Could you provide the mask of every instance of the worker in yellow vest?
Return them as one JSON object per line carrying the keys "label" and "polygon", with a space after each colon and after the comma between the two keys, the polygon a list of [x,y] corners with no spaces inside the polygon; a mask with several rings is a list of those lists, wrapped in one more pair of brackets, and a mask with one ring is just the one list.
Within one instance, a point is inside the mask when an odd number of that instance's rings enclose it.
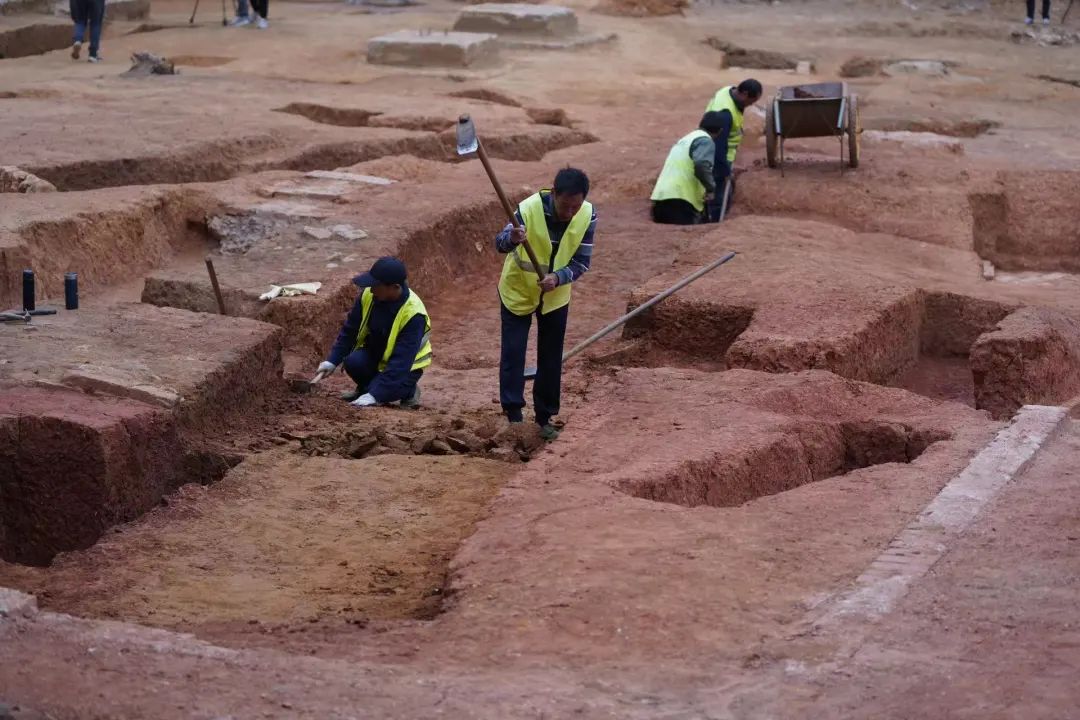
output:
{"label": "worker in yellow vest", "polygon": [[707,112],[702,118],[698,128],[677,141],[670,151],[652,192],[652,218],[655,223],[685,225],[697,224],[706,221],[705,209],[714,197],[717,189],[714,176],[714,165],[716,153],[715,140],[726,126],[719,112]]}
{"label": "worker in yellow vest", "polygon": [[[533,387],[533,399],[536,421],[545,440],[552,441],[559,435],[551,420],[560,410],[562,357],[572,285],[590,268],[597,219],[591,203],[585,201],[589,191],[589,179],[581,170],[568,167],[557,171],[551,190],[542,190],[520,202],[516,213],[520,228],[508,223],[496,238],[496,250],[507,254],[498,287],[501,303],[501,353],[499,379],[501,407],[511,423],[523,422],[526,350],[533,315],[537,321],[537,372]],[[542,281],[522,245],[527,240],[541,265]]]}
{"label": "worker in yellow vest", "polygon": [[720,215],[720,204],[724,195],[724,186],[730,181],[730,186],[727,191],[728,208],[734,196],[735,186],[732,170],[737,151],[743,137],[743,119],[745,111],[761,98],[763,91],[761,83],[754,79],[745,79],[737,86],[727,86],[720,89],[706,108],[706,112],[719,112],[724,119],[726,125],[717,138],[714,171],[715,182],[717,189],[717,199],[709,205],[708,214],[710,222],[718,222]]}
{"label": "worker in yellow vest", "polygon": [[369,271],[356,276],[352,282],[362,289],[327,358],[318,367],[315,379],[319,380],[341,367],[356,384],[356,389],[341,396],[358,408],[399,402],[403,407],[418,408],[420,395],[418,384],[424,370],[432,363],[431,328],[430,317],[421,299],[407,284],[407,272],[403,261],[393,257],[383,257],[376,261]]}

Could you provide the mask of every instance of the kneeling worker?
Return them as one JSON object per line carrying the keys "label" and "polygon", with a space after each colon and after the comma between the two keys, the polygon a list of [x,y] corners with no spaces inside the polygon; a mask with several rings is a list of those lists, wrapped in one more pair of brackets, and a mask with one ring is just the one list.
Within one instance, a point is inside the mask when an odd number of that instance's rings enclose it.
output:
{"label": "kneeling worker", "polygon": [[744,112],[761,98],[763,91],[761,83],[754,79],[745,79],[737,86],[727,86],[720,89],[706,108],[706,112],[716,112],[720,114],[724,124],[716,141],[716,155],[714,165],[714,174],[717,191],[717,196],[710,204],[708,210],[708,221],[718,223],[725,184],[730,180],[730,187],[727,194],[728,209],[735,193],[734,177],[732,170],[737,151],[743,137],[743,126]]}
{"label": "kneeling worker", "polygon": [[714,165],[716,150],[715,140],[726,126],[719,112],[707,112],[702,118],[698,129],[681,138],[671,149],[651,195],[653,222],[665,224],[690,225],[704,222],[706,203],[712,200],[716,192]]}
{"label": "kneeling worker", "polygon": [[419,296],[406,285],[406,267],[398,258],[382,257],[367,271],[352,280],[362,290],[347,318],[326,360],[318,366],[316,380],[329,375],[343,363],[345,371],[356,384],[356,391],[343,394],[343,398],[358,407],[374,406],[399,401],[403,407],[418,407],[420,394],[418,384],[424,369],[432,363],[431,326],[429,315]]}

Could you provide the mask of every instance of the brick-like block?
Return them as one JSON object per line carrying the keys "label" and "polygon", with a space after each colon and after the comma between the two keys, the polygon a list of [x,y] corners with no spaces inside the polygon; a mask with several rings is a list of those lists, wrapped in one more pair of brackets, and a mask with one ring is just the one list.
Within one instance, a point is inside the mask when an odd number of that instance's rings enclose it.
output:
{"label": "brick-like block", "polygon": [[492,34],[457,32],[440,32],[422,33],[418,31],[405,30],[374,38],[368,43],[367,58],[369,63],[378,64],[412,66],[441,66],[466,67],[495,59],[498,53],[497,36]]}
{"label": "brick-like block", "polygon": [[109,526],[136,518],[158,502],[182,480],[177,459],[183,455],[173,413],[141,402],[62,389],[23,386],[0,389],[0,558],[7,561],[38,565],[48,564],[58,552],[90,547]]}
{"label": "brick-like block", "polygon": [[536,5],[524,3],[486,3],[465,8],[459,16],[454,26],[454,30],[471,32],[503,34],[529,34],[553,36],[567,36],[577,32],[578,22],[575,13],[569,8],[550,5]]}

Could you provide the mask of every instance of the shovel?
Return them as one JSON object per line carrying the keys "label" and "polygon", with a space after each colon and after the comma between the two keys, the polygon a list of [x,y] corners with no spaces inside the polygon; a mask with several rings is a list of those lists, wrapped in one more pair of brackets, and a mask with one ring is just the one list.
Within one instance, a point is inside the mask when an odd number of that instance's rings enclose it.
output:
{"label": "shovel", "polygon": [[[469,115],[465,114],[460,116],[456,127],[457,153],[462,156],[469,155],[475,152],[478,156],[508,217],[511,224],[516,228],[522,227],[518,221],[513,208],[495,174],[485,150],[476,133],[475,127]],[[533,266],[539,280],[543,281],[544,277],[539,260],[526,239],[523,246]]]}
{"label": "shovel", "polygon": [[[606,326],[578,344],[564,354],[561,361],[565,363],[569,359],[583,351],[588,347],[622,325],[712,270],[728,262],[736,256],[737,252],[728,252],[708,265],[698,269],[675,284]],[[525,369],[525,379],[534,379],[537,371],[535,367]]]}

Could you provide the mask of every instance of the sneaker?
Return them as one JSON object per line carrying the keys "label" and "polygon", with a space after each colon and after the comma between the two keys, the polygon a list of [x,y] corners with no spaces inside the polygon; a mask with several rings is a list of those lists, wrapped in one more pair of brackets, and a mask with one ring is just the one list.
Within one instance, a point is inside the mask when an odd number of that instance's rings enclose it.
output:
{"label": "sneaker", "polygon": [[403,408],[416,410],[420,408],[420,404],[421,392],[419,386],[416,386],[413,395],[409,398],[405,399],[400,402],[400,406]]}
{"label": "sneaker", "polygon": [[241,27],[252,24],[251,18],[247,16],[237,16],[229,23],[229,27]]}
{"label": "sneaker", "polygon": [[259,29],[269,29],[269,23],[265,18],[259,17],[256,22],[256,27]]}
{"label": "sneaker", "polygon": [[1025,18],[1025,25],[1032,25],[1034,21],[1032,17],[1029,17]]}
{"label": "sneaker", "polygon": [[1042,18],[1042,23],[1045,27],[1046,26],[1050,25],[1050,18],[1046,17]]}
{"label": "sneaker", "polygon": [[78,60],[80,58],[82,42],[81,41],[77,41],[72,44],[71,55],[72,59]]}
{"label": "sneaker", "polygon": [[90,55],[88,58],[88,62],[93,63],[99,63],[102,59],[103,58],[99,55]]}
{"label": "sneaker", "polygon": [[351,402],[357,399],[366,391],[358,386],[352,391],[348,391],[341,393],[339,398],[347,402]]}

